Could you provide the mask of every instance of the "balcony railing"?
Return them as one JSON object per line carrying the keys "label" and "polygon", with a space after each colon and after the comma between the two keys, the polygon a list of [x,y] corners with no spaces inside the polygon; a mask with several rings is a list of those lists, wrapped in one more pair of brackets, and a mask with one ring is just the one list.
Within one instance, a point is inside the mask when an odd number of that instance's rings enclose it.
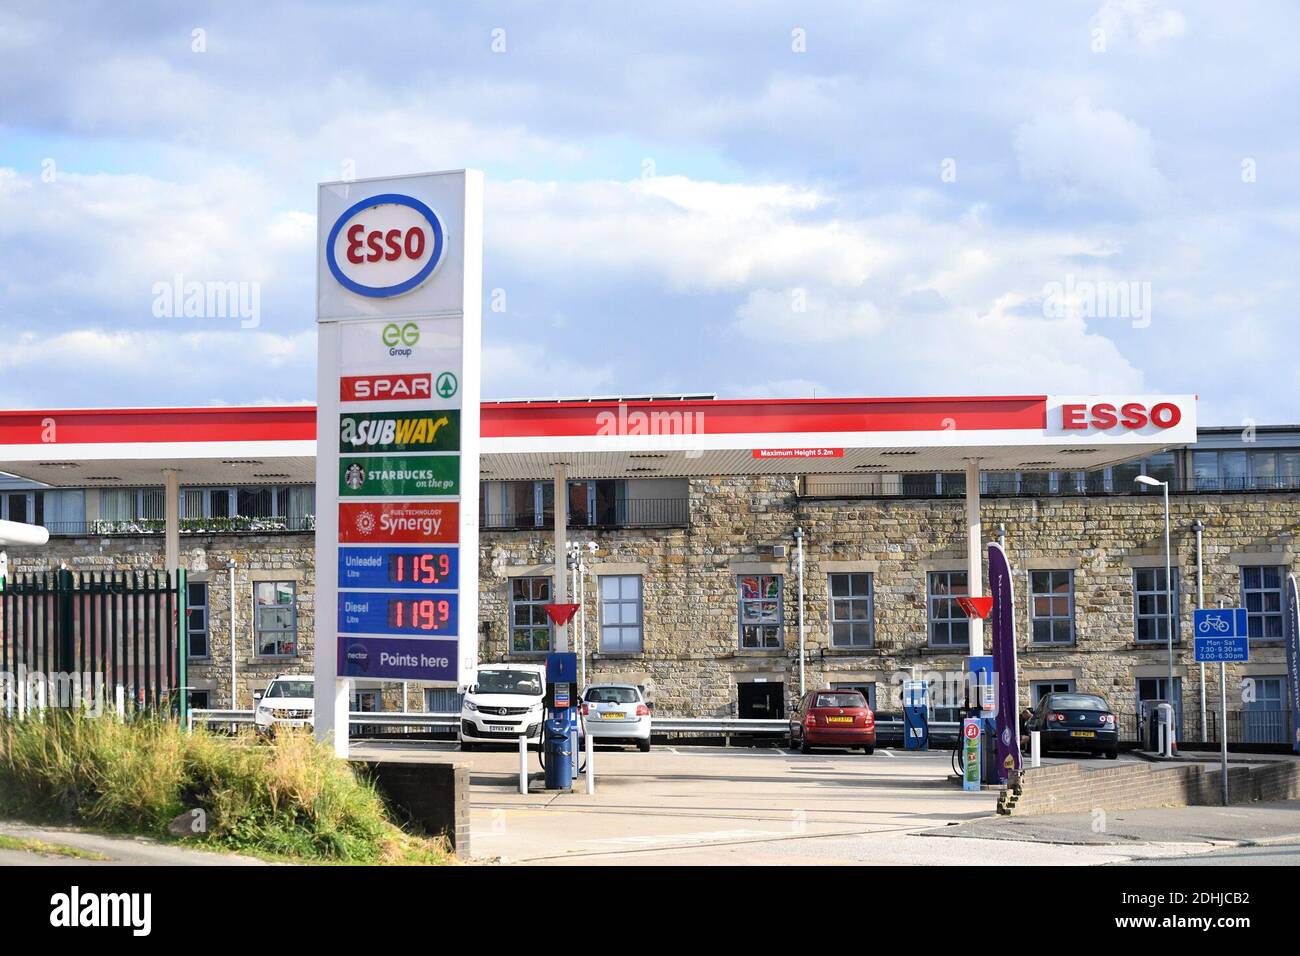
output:
{"label": "balcony railing", "polygon": [[[867,480],[835,482],[801,480],[799,487],[799,497],[829,499],[918,498],[926,499],[958,499],[965,496],[963,481],[946,479],[936,482],[934,474],[879,474]],[[990,473],[981,497],[1008,497],[1125,496],[1139,494],[1160,494],[1159,489],[1143,488],[1130,479],[1087,475],[1081,480],[1073,473],[1061,473],[1054,482],[1037,475],[1030,477]],[[1170,489],[1172,494],[1220,494],[1300,492],[1300,475],[1253,479],[1219,478],[1179,479],[1171,482]]]}
{"label": "balcony railing", "polygon": [[[568,528],[592,527],[597,528],[654,528],[685,527],[689,521],[689,499],[685,497],[656,499],[632,499],[593,509],[571,509],[568,514]],[[554,516],[550,510],[539,511],[533,509],[519,512],[480,512],[480,527],[485,530],[513,530],[546,529],[553,526]]]}
{"label": "balcony railing", "polygon": [[[180,534],[242,533],[247,534],[289,533],[313,532],[315,528],[315,517],[311,515],[299,516],[240,516],[197,518],[181,518],[180,523]],[[160,535],[165,533],[165,520],[160,518],[131,518],[49,522],[44,525],[54,536],[127,536]]]}

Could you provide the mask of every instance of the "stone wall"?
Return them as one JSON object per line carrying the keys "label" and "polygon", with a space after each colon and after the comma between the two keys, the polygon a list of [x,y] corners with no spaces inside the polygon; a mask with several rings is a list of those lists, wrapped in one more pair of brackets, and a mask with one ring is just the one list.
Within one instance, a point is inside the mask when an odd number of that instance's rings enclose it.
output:
{"label": "stone wall", "polygon": [[[698,478],[690,481],[690,522],[676,529],[571,531],[574,540],[596,542],[587,588],[588,679],[626,680],[646,684],[661,714],[726,716],[736,711],[738,681],[783,682],[789,704],[798,688],[794,531],[803,528],[806,553],[806,685],[811,688],[832,681],[877,683],[879,708],[888,709],[889,683],[900,673],[958,672],[963,654],[927,646],[927,571],[964,569],[964,514],[961,500],[823,500],[797,497],[792,478]],[[1079,691],[1105,694],[1116,709],[1131,715],[1136,706],[1135,679],[1167,674],[1166,647],[1137,644],[1134,637],[1133,568],[1163,565],[1163,508],[1156,494],[1104,498],[985,499],[982,514],[986,538],[993,539],[1002,525],[1014,570],[1022,697],[1027,699],[1030,680],[1073,679]],[[279,672],[311,672],[313,606],[313,542],[311,534],[183,536],[182,557],[193,578],[209,581],[211,658],[191,664],[191,685],[209,688],[212,706],[229,706],[231,626],[228,566],[236,563],[235,643],[239,684],[236,706],[250,707],[253,691]],[[1172,500],[1174,561],[1180,572],[1182,644],[1176,648],[1176,674],[1183,677],[1185,737],[1198,727],[1199,668],[1191,661],[1190,620],[1196,597],[1194,520],[1204,521],[1205,604],[1240,604],[1240,565],[1267,564],[1296,569],[1300,494],[1174,496]],[[487,661],[509,658],[509,581],[516,574],[545,574],[553,552],[549,529],[484,532],[481,544],[480,658]],[[161,567],[160,538],[55,538],[45,553],[10,549],[15,570],[40,570],[66,564],[75,571]],[[301,650],[297,660],[261,660],[252,653],[252,581],[297,580]],[[1076,644],[1061,649],[1029,646],[1027,570],[1071,569],[1075,577]],[[784,648],[771,652],[739,649],[736,574],[757,571],[784,574]],[[832,648],[829,637],[827,573],[849,570],[874,574],[875,646],[864,651]],[[599,649],[598,576],[617,572],[643,575],[644,639],[640,654],[606,654]],[[1230,709],[1240,707],[1240,678],[1285,672],[1281,641],[1252,643],[1252,663],[1229,669]],[[1207,680],[1209,707],[1218,709],[1217,667]],[[402,707],[402,688],[389,686],[384,709]],[[420,710],[424,696],[412,686],[408,706]],[[774,557],[773,545],[786,546],[786,557]]]}

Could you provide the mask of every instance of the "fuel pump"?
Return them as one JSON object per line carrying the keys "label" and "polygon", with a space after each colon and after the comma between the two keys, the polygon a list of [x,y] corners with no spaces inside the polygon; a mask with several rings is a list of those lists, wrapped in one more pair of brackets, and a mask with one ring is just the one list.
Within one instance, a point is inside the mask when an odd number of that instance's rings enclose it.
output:
{"label": "fuel pump", "polygon": [[542,744],[539,754],[543,765],[546,790],[569,790],[578,770],[578,720],[579,708],[577,680],[577,657],[575,653],[557,652],[546,655],[546,691],[545,696],[546,718],[543,725]]}
{"label": "fuel pump", "polygon": [[928,686],[925,680],[904,680],[902,686],[903,724],[904,728],[904,745],[906,750],[929,750],[928,703]]}
{"label": "fuel pump", "polygon": [[978,719],[981,723],[979,764],[980,768],[980,783],[985,784],[995,784],[999,782],[997,771],[996,752],[996,716],[998,703],[992,656],[974,656],[966,658],[966,670],[970,678],[967,682],[967,714],[969,718]]}

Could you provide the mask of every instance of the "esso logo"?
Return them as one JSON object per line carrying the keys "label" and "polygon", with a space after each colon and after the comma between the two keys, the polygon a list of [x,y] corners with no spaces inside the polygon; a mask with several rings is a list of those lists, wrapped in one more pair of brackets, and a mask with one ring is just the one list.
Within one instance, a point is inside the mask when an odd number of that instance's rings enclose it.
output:
{"label": "esso logo", "polygon": [[436,214],[421,200],[399,194],[381,194],[364,199],[347,209],[335,222],[326,241],[326,259],[331,272],[342,286],[359,295],[382,298],[402,295],[422,285],[434,272],[442,259],[445,246],[444,230]]}
{"label": "esso logo", "polygon": [[1117,406],[1113,403],[1079,404],[1062,405],[1062,428],[1066,430],[1084,430],[1090,428],[1106,430],[1119,426],[1131,430],[1140,429],[1150,425],[1160,429],[1167,429],[1178,425],[1182,418],[1182,412],[1178,405],[1170,402],[1162,402],[1149,407],[1137,401]]}

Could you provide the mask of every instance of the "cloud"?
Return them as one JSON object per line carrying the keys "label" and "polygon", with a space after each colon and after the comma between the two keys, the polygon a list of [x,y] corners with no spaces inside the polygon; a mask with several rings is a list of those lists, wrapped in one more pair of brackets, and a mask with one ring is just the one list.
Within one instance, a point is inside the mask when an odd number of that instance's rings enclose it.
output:
{"label": "cloud", "polygon": [[1186,29],[1186,19],[1180,11],[1166,8],[1162,0],[1107,0],[1093,17],[1094,24],[1104,32],[1108,47],[1112,39],[1131,40],[1140,48],[1149,49],[1159,45],[1166,41],[1182,37]]}
{"label": "cloud", "polygon": [[1045,183],[1066,201],[1094,203],[1120,202],[1141,209],[1159,206],[1169,195],[1170,185],[1156,165],[1154,140],[1149,132],[1114,110],[1094,108],[1086,98],[1080,98],[1068,109],[1040,113],[1017,130],[1014,144],[1021,174],[1027,180]]}

